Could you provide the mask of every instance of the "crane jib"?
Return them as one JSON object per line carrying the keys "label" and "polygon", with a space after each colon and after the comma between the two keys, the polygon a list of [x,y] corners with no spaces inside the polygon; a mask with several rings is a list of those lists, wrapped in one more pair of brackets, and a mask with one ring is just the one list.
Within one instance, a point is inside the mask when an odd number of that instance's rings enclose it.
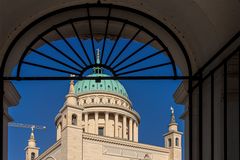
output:
{"label": "crane jib", "polygon": [[39,125],[29,124],[17,123],[11,122],[7,124],[9,125],[7,126],[13,127],[20,128],[24,128],[37,129],[41,129],[39,130],[43,129],[46,129],[46,126]]}

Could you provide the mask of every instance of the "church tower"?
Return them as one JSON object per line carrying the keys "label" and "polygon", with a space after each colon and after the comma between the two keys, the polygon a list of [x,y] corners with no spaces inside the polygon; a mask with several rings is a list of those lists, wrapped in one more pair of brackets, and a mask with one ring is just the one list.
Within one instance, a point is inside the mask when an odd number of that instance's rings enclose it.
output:
{"label": "church tower", "polygon": [[168,129],[168,134],[167,132],[164,136],[165,142],[165,147],[170,149],[170,160],[181,160],[182,158],[182,152],[181,141],[182,133],[178,131],[178,124],[176,122],[174,114],[174,110],[172,106],[171,109],[171,120]]}
{"label": "church tower", "polygon": [[78,106],[77,99],[74,89],[74,82],[72,79],[70,82],[69,92],[66,96],[66,99],[64,104],[60,111],[55,120],[56,121],[57,131],[57,141],[61,139],[62,149],[62,160],[82,160],[82,126],[81,122],[82,118],[82,108]]}
{"label": "church tower", "polygon": [[32,133],[31,131],[30,139],[28,141],[28,145],[25,149],[26,156],[24,157],[26,157],[25,160],[33,160],[38,157],[39,153],[39,149],[36,145],[36,141],[34,135],[34,130],[32,127]]}

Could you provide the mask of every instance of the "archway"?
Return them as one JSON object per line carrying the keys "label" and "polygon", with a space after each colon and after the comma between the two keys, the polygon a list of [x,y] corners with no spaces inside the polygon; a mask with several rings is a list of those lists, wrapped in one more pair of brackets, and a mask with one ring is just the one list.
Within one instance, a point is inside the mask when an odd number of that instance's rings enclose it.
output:
{"label": "archway", "polygon": [[[1,77],[4,77],[1,81],[2,89],[4,85],[4,80],[35,80],[82,79],[93,79],[98,81],[102,79],[156,79],[177,79],[188,80],[190,94],[191,93],[192,81],[195,79],[192,75],[190,60],[183,45],[174,33],[164,24],[152,17],[139,11],[130,8],[108,4],[89,4],[65,8],[54,12],[40,18],[29,25],[19,34],[9,47],[5,54],[3,62],[1,66]],[[101,57],[98,64],[94,53],[91,60],[88,53],[84,52],[89,64],[87,65],[85,60],[81,58],[71,46],[65,36],[70,37],[75,33],[81,46],[81,40],[84,36],[91,39],[92,43],[92,54],[95,50],[94,43],[94,39],[103,39],[103,55],[106,55],[104,51],[105,42],[107,38],[113,39],[117,42],[121,34],[119,34],[113,31],[120,33],[127,24],[128,27],[124,35],[121,36],[131,39],[123,48],[109,64],[107,63],[112,52],[110,52],[103,63],[104,56]],[[75,60],[59,50],[59,49],[53,46],[51,47],[58,51],[65,57],[80,67],[82,70],[73,69],[79,71],[78,73],[74,72],[67,72],[64,70],[58,68],[54,68],[25,61],[25,57],[28,55],[29,51],[33,51],[39,55],[66,66],[69,67],[69,64],[64,64],[58,60],[50,57],[34,49],[45,43],[51,46],[51,41],[59,39],[59,37],[65,41],[65,42],[79,59],[85,67],[79,65]],[[24,64],[62,72],[69,74],[75,74],[75,77],[63,76],[21,76],[21,67]],[[170,61],[166,63],[154,65],[118,73],[117,72],[150,58],[163,52],[168,56]],[[117,68],[127,60],[153,41],[157,42],[152,45],[160,50],[155,53],[139,59],[121,68]],[[142,76],[136,75],[132,76],[128,76],[130,73],[147,70],[163,66],[166,65],[171,65],[173,74],[169,76],[163,75],[148,75]],[[104,77],[84,77],[84,72],[92,67],[102,67],[109,70],[113,76],[108,78]],[[138,41],[144,44],[124,58],[118,61],[118,58],[127,47],[135,38]],[[84,29],[89,29],[88,31],[84,30],[80,38],[75,26],[79,21],[81,26],[82,24]],[[176,62],[183,71],[184,75],[182,76],[178,75],[176,69]],[[10,75],[12,67],[16,65],[19,65],[15,76]],[[111,33],[108,32],[109,25],[113,25]],[[191,94],[189,96],[189,106],[191,106]],[[136,37],[141,31],[145,32],[137,38]],[[48,37],[48,41],[43,37],[47,35]],[[79,12],[84,16],[78,17]],[[191,107],[189,107],[189,111],[191,116]],[[131,33],[136,33],[130,38]],[[24,53],[21,55],[17,54],[20,52]],[[60,19],[60,17],[65,17],[64,19]],[[97,28],[92,28],[93,26],[97,26]],[[191,128],[190,130],[190,139],[191,137]],[[118,27],[121,26],[120,32]],[[69,25],[73,28],[68,28]],[[41,38],[42,42],[39,41]],[[126,76],[121,76],[125,74]]]}

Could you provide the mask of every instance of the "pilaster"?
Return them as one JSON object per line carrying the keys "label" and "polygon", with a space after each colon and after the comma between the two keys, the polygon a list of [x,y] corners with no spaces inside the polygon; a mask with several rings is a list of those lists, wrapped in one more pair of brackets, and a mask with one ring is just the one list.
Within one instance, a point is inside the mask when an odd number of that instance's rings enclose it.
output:
{"label": "pilaster", "polygon": [[116,112],[115,114],[114,117],[115,115],[114,126],[114,136],[117,137],[118,137],[118,114]]}

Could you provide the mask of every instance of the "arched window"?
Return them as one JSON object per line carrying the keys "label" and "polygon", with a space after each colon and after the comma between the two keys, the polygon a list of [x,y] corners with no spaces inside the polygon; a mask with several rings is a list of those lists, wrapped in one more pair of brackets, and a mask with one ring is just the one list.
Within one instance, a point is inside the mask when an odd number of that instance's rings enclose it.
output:
{"label": "arched window", "polygon": [[168,147],[171,147],[171,139],[169,137],[168,142]]}
{"label": "arched window", "polygon": [[74,114],[72,116],[72,125],[77,125],[77,116],[78,115]]}
{"label": "arched window", "polygon": [[179,138],[176,138],[175,141],[175,145],[178,146],[179,146]]}
{"label": "arched window", "polygon": [[57,127],[57,128],[61,133],[62,127],[62,123],[60,122]]}
{"label": "arched window", "polygon": [[31,154],[31,160],[34,160],[35,158],[35,153],[33,151]]}

